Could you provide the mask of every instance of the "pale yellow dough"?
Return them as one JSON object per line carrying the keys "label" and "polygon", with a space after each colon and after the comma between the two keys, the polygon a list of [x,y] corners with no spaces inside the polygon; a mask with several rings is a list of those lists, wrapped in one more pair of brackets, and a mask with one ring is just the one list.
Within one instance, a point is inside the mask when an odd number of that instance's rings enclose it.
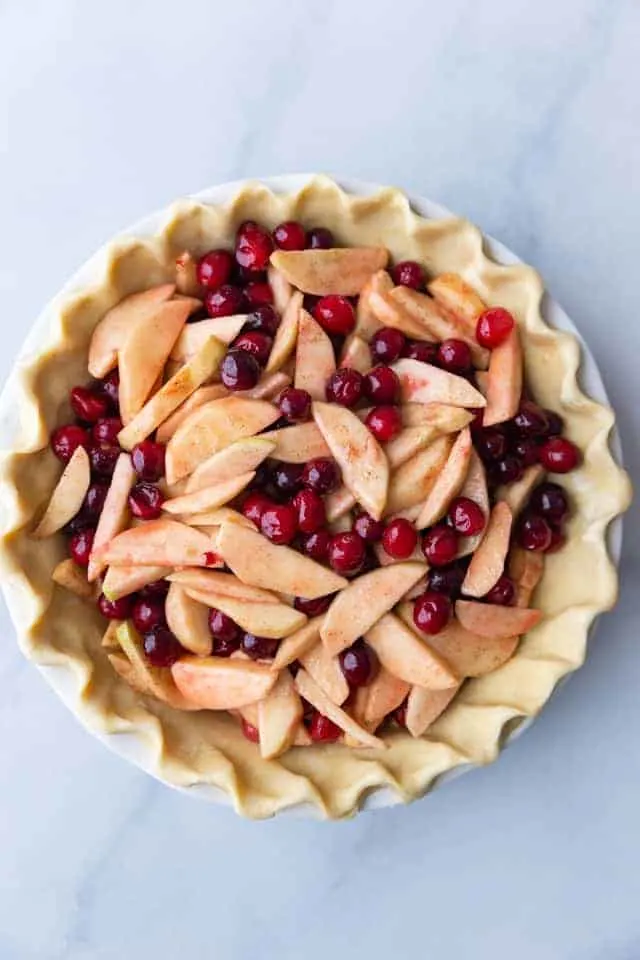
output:
{"label": "pale yellow dough", "polygon": [[[315,178],[297,194],[275,195],[260,183],[246,183],[231,204],[221,207],[179,201],[168,210],[163,228],[154,240],[126,240],[110,245],[95,286],[61,302],[47,344],[22,367],[22,447],[4,460],[2,497],[10,519],[2,548],[5,584],[13,595],[12,608],[21,646],[27,656],[42,664],[59,664],[74,672],[75,694],[69,705],[85,725],[98,732],[134,732],[143,744],[143,766],[176,785],[213,784],[230,794],[239,813],[260,819],[299,803],[310,802],[325,816],[337,818],[354,814],[365,794],[385,784],[407,802],[427,792],[443,773],[463,764],[486,764],[497,757],[505,731],[540,711],[559,680],[584,662],[588,628],[596,615],[614,605],[618,581],[605,544],[606,527],[630,502],[630,482],[611,457],[607,441],[614,419],[613,412],[587,398],[578,387],[579,348],[573,336],[549,328],[540,316],[541,280],[531,267],[498,265],[484,256],[481,232],[463,219],[427,220],[413,213],[405,196],[392,188],[366,198],[350,197],[324,176]],[[51,572],[64,554],[62,536],[39,542],[29,537],[36,511],[48,498],[60,468],[47,448],[49,430],[68,416],[67,395],[72,384],[85,381],[88,343],[92,330],[105,311],[127,294],[175,278],[175,256],[187,248],[195,254],[230,242],[237,225],[247,217],[272,227],[282,220],[297,219],[308,225],[326,225],[344,245],[385,244],[394,259],[418,259],[433,274],[458,271],[489,304],[502,304],[516,315],[523,335],[527,377],[536,399],[563,414],[570,436],[585,453],[581,469],[562,479],[576,507],[566,549],[549,557],[535,600],[546,615],[541,624],[524,638],[512,660],[489,676],[467,682],[452,704],[421,740],[397,731],[386,736],[387,751],[351,750],[338,744],[292,749],[278,760],[264,761],[230,716],[207,713],[182,713],[136,695],[114,672],[100,643],[105,623],[85,602],[52,583]]]}

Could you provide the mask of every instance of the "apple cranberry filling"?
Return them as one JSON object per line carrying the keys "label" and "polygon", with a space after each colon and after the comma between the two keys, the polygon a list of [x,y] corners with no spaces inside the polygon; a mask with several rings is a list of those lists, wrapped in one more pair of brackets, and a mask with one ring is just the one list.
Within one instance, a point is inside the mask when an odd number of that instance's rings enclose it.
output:
{"label": "apple cranberry filling", "polygon": [[93,332],[87,361],[91,382],[73,387],[69,400],[75,420],[53,430],[50,447],[65,468],[33,535],[44,538],[60,531],[67,537],[69,557],[55,568],[53,580],[96,605],[109,624],[102,642],[114,670],[139,693],[158,698],[176,709],[228,711],[267,759],[295,745],[339,741],[351,746],[381,747],[380,729],[395,724],[420,737],[447,707],[466,679],[487,674],[506,662],[542,615],[528,605],[543,571],[545,553],[561,549],[571,507],[563,487],[545,476],[573,471],[581,459],[556,413],[539,407],[526,390],[519,327],[506,308],[489,305],[457,274],[428,278],[422,265],[408,260],[391,267],[384,247],[337,247],[330,231],[287,221],[269,232],[249,220],[239,226],[233,251],[214,248],[197,259],[187,251],[177,259],[175,281],[134,294],[110,309]]}

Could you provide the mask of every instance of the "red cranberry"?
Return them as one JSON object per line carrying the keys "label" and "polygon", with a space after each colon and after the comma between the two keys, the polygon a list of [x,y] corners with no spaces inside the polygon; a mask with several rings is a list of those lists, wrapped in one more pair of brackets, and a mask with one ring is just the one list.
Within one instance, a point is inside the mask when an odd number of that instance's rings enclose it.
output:
{"label": "red cranberry", "polygon": [[168,581],[163,579],[154,581],[144,586],[139,592],[139,596],[150,599],[164,599],[168,593],[170,585]]}
{"label": "red cranberry", "polygon": [[307,599],[300,597],[296,597],[294,601],[294,608],[299,611],[310,617],[316,617],[327,611],[334,598],[333,594],[313,599]]}
{"label": "red cranberry", "polygon": [[143,520],[151,520],[160,517],[162,512],[161,508],[164,498],[158,487],[145,481],[141,481],[134,486],[129,494],[128,501],[131,512],[136,517]]}
{"label": "red cranberry", "polygon": [[580,461],[580,453],[577,447],[568,439],[561,437],[552,437],[543,444],[539,452],[539,458],[542,465],[550,472],[561,474],[569,473],[576,468]]}
{"label": "red cranberry", "polygon": [[77,448],[80,446],[87,448],[89,444],[89,436],[86,430],[79,426],[73,424],[69,424],[60,427],[53,431],[51,435],[50,442],[51,447],[56,457],[64,463],[68,463]]}
{"label": "red cranberry", "polygon": [[350,301],[346,297],[338,295],[328,295],[321,298],[314,307],[313,316],[323,329],[329,333],[347,335],[355,328],[355,311]]}
{"label": "red cranberry", "polygon": [[86,520],[97,523],[103,508],[107,493],[109,488],[108,485],[100,483],[93,483],[89,487],[80,511]]}
{"label": "red cranberry", "polygon": [[94,392],[86,387],[82,386],[76,386],[71,390],[70,397],[70,401],[72,409],[75,415],[81,420],[88,423],[94,423],[107,415],[109,408],[109,401],[105,396]]}
{"label": "red cranberry", "polygon": [[511,484],[516,482],[522,477],[523,471],[523,465],[518,457],[508,454],[493,465],[493,475],[497,484]]}
{"label": "red cranberry", "polygon": [[89,450],[89,456],[92,472],[96,475],[103,478],[111,478],[121,451],[119,447],[105,444],[93,444]]}
{"label": "red cranberry", "polygon": [[513,451],[515,455],[525,467],[531,466],[539,462],[539,447],[537,443],[534,439],[519,439],[513,446]]}
{"label": "red cranberry", "polygon": [[241,720],[241,727],[244,737],[252,743],[258,744],[260,740],[258,729],[243,718]]}
{"label": "red cranberry", "polygon": [[296,493],[300,488],[302,484],[302,477],[303,467],[301,464],[282,462],[276,462],[272,470],[271,476],[273,485],[279,494],[289,497]]}
{"label": "red cranberry", "polygon": [[341,479],[340,471],[335,461],[329,458],[316,458],[306,462],[303,472],[303,484],[321,495],[329,493],[336,489],[340,483]]}
{"label": "red cranberry", "polygon": [[276,544],[288,544],[292,542],[297,532],[297,518],[295,508],[285,504],[273,504],[262,513],[260,528],[263,535]]}
{"label": "red cranberry", "polygon": [[145,633],[143,640],[143,648],[146,658],[153,667],[169,667],[179,659],[183,652],[182,648],[174,634],[165,625],[160,625]]}
{"label": "red cranberry", "polygon": [[256,307],[248,317],[243,327],[243,333],[249,331],[256,331],[267,335],[273,337],[277,331],[280,321],[273,307],[267,304]]}
{"label": "red cranberry", "polygon": [[527,514],[520,521],[518,528],[518,541],[523,548],[532,551],[546,551],[552,543],[552,529],[544,518],[535,514]]}
{"label": "red cranberry", "polygon": [[328,530],[324,529],[316,532],[305,538],[302,545],[304,552],[310,557],[320,562],[327,562],[331,539],[331,535]]}
{"label": "red cranberry", "polygon": [[220,374],[223,385],[232,391],[240,391],[253,389],[260,377],[260,366],[256,358],[245,350],[230,350],[225,356],[222,363]]}
{"label": "red cranberry", "polygon": [[447,624],[451,616],[452,608],[450,599],[443,593],[429,591],[416,598],[414,603],[413,616],[414,623],[418,629],[427,634],[434,635],[440,632]]}
{"label": "red cranberry", "polygon": [[271,305],[273,302],[273,292],[268,282],[250,281],[243,289],[244,298],[247,304],[252,307],[259,307],[265,305]]}
{"label": "red cranberry", "polygon": [[139,598],[134,604],[131,616],[135,627],[142,635],[156,627],[165,623],[165,616],[164,601],[160,599]]}
{"label": "red cranberry", "polygon": [[446,594],[450,597],[456,597],[459,593],[465,576],[466,568],[462,564],[457,563],[449,566],[430,569],[428,575],[428,590]]}
{"label": "red cranberry", "polygon": [[534,403],[527,401],[523,401],[513,420],[514,426],[520,436],[525,437],[537,437],[545,435],[548,427],[548,422],[544,411]]}
{"label": "red cranberry", "polygon": [[95,530],[90,528],[85,528],[75,533],[71,538],[69,542],[69,552],[72,559],[78,566],[87,567],[93,545]]}
{"label": "red cranberry", "polygon": [[328,559],[331,566],[337,573],[347,575],[359,572],[365,561],[365,542],[354,532],[345,532],[332,537],[329,547]]}
{"label": "red cranberry", "polygon": [[252,355],[260,366],[266,365],[271,351],[273,342],[271,337],[264,333],[257,331],[251,331],[240,334],[233,343],[233,350],[243,350]]}
{"label": "red cranberry", "polygon": [[233,266],[233,256],[226,250],[219,249],[210,251],[202,256],[197,264],[196,275],[198,283],[207,290],[215,291],[228,282]]}
{"label": "red cranberry", "polygon": [[333,234],[329,229],[321,227],[317,227],[308,231],[306,239],[307,247],[313,249],[328,249],[335,246]]}
{"label": "red cranberry", "polygon": [[434,365],[438,362],[438,344],[424,341],[410,341],[404,350],[402,356],[407,358]]}
{"label": "red cranberry", "polygon": [[210,633],[215,640],[223,641],[229,644],[237,644],[234,649],[238,647],[241,639],[241,631],[238,625],[227,615],[215,608],[209,610],[208,618],[208,622]]}
{"label": "red cranberry", "polygon": [[561,525],[569,514],[569,504],[566,492],[560,485],[550,482],[546,482],[537,487],[532,494],[529,501],[529,507],[533,512],[542,516],[550,523],[555,526]]}
{"label": "red cranberry", "polygon": [[306,233],[303,226],[298,221],[286,221],[278,225],[273,231],[273,238],[276,246],[280,249],[288,251],[297,251],[304,250],[307,242]]}
{"label": "red cranberry", "polygon": [[420,264],[414,261],[402,261],[394,266],[391,272],[392,277],[396,285],[403,285],[418,290],[424,287],[425,281],[425,276],[424,271]]}
{"label": "red cranberry", "polygon": [[242,508],[243,515],[254,523],[256,527],[260,528],[262,516],[265,511],[273,506],[272,500],[260,492],[256,491],[248,495],[244,501]]}
{"label": "red cranberry", "polygon": [[242,292],[238,287],[228,284],[224,284],[218,290],[206,292],[204,300],[205,305],[208,315],[213,318],[218,318],[241,313],[244,306],[244,297]]}
{"label": "red cranberry", "polygon": [[110,600],[103,594],[101,594],[97,603],[99,611],[105,618],[116,620],[127,620],[131,615],[133,603],[133,598],[130,594],[116,600]]}
{"label": "red cranberry", "polygon": [[154,441],[144,440],[133,447],[131,454],[132,463],[136,473],[141,480],[152,482],[159,480],[165,473],[165,446]]}
{"label": "red cranberry", "polygon": [[393,404],[397,401],[399,392],[399,381],[397,376],[393,370],[388,366],[384,365],[378,365],[371,369],[366,375],[364,379],[364,387],[366,395],[376,404]]}
{"label": "red cranberry", "polygon": [[405,346],[406,340],[405,336],[400,331],[393,328],[384,327],[374,334],[370,342],[370,348],[372,356],[374,360],[386,364],[391,363],[400,357]]}
{"label": "red cranberry", "polygon": [[564,429],[564,423],[562,418],[555,412],[545,408],[544,413],[547,420],[547,434],[549,437],[553,437],[561,435]]}
{"label": "red cranberry", "polygon": [[92,430],[92,437],[96,444],[105,444],[113,446],[118,446],[118,434],[123,428],[123,423],[119,417],[102,418],[94,424]]}
{"label": "red cranberry", "polygon": [[456,339],[447,339],[440,344],[437,355],[438,365],[447,371],[456,374],[466,373],[471,368],[472,364],[471,352],[469,346],[466,342]]}
{"label": "red cranberry", "polygon": [[366,418],[365,423],[369,430],[380,442],[386,443],[393,439],[400,431],[402,427],[402,420],[399,408],[395,406],[377,406],[370,411]]}
{"label": "red cranberry", "polygon": [[469,498],[465,497],[456,497],[449,506],[448,517],[449,521],[454,530],[461,536],[472,536],[478,534],[485,526],[485,517],[483,511],[477,503]]}
{"label": "red cranberry", "polygon": [[393,520],[387,525],[382,538],[382,545],[386,553],[393,558],[401,560],[410,557],[416,546],[418,537],[416,529],[410,521],[404,518],[398,518]]}
{"label": "red cranberry", "polygon": [[566,535],[560,530],[553,528],[551,535],[551,541],[545,552],[548,553],[554,553],[559,551],[566,543]]}
{"label": "red cranberry", "polygon": [[314,712],[309,727],[309,732],[311,739],[315,742],[321,742],[325,743],[334,742],[341,738],[343,731],[331,720],[318,712]]}
{"label": "red cranberry", "polygon": [[505,341],[515,326],[515,322],[511,313],[502,307],[491,307],[483,312],[478,319],[476,327],[476,339],[480,345],[489,349],[493,349]]}
{"label": "red cranberry", "polygon": [[368,512],[362,511],[356,518],[353,524],[353,529],[365,542],[370,543],[378,542],[382,539],[385,529],[385,525],[383,521],[375,520]]}
{"label": "red cranberry", "polygon": [[423,535],[421,546],[424,556],[432,566],[444,566],[450,563],[455,559],[458,548],[458,538],[456,532],[450,527],[444,524],[440,524],[433,527]]}
{"label": "red cranberry", "polygon": [[484,598],[488,603],[506,606],[512,606],[515,600],[515,586],[512,580],[506,575],[502,575],[490,591],[486,594]]}
{"label": "red cranberry", "polygon": [[305,422],[311,417],[311,403],[312,399],[310,395],[306,390],[288,387],[281,393],[278,401],[278,405],[281,413],[289,421],[295,423]]}
{"label": "red cranberry", "polygon": [[350,687],[355,688],[365,686],[370,683],[373,678],[376,666],[373,654],[365,644],[357,641],[351,647],[344,650],[339,654],[339,661],[342,672]]}
{"label": "red cranberry", "polygon": [[266,269],[269,263],[269,258],[273,249],[273,242],[269,233],[257,224],[247,224],[238,232],[236,239],[235,258],[240,267],[252,272],[262,271]]}
{"label": "red cranberry", "polygon": [[280,641],[276,639],[261,637],[245,632],[242,637],[241,648],[247,655],[253,659],[272,659],[276,654]]}
{"label": "red cranberry", "polygon": [[333,373],[327,381],[325,391],[327,401],[351,408],[355,406],[361,398],[363,389],[363,377],[358,371],[352,368],[340,368]]}
{"label": "red cranberry", "polygon": [[113,412],[117,412],[119,408],[119,373],[116,368],[104,378],[95,382],[95,388],[97,392],[106,397]]}
{"label": "red cranberry", "polygon": [[300,531],[306,534],[313,534],[322,528],[326,522],[326,512],[323,499],[313,490],[306,488],[296,493],[292,501],[292,505],[297,513],[297,524]]}

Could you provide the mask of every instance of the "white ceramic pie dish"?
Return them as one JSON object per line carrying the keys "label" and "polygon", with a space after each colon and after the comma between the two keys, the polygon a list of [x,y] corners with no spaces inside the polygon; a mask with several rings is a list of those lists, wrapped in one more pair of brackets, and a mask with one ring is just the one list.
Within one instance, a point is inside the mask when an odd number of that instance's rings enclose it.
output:
{"label": "white ceramic pie dish", "polygon": [[[20,370],[48,339],[58,303],[79,289],[89,285],[104,251],[99,251],[78,272],[46,308],[36,322],[22,349],[17,365],[0,398],[0,444],[4,449],[14,446],[21,432],[19,396]],[[578,339],[582,350],[582,364],[579,380],[586,393],[599,403],[608,404],[603,383],[594,360],[575,327],[557,303],[547,296],[542,305],[542,316],[549,326],[570,332]],[[105,734],[91,727],[91,731],[116,753],[160,779],[156,770],[147,763],[148,751],[136,735],[123,733]],[[70,669],[37,664],[38,668],[61,698],[73,709],[77,694],[74,675]],[[158,231],[166,214],[164,210],[144,218],[114,239],[151,236]],[[203,191],[194,198],[203,203],[220,204],[232,198],[241,186],[241,182],[232,182]],[[311,178],[305,175],[266,178],[261,182],[276,193],[297,191]],[[179,787],[183,792],[214,802],[230,805],[232,799],[221,790],[209,785],[200,784],[188,787]],[[361,806],[367,809],[383,807],[401,802],[401,797],[387,788],[380,788],[366,796]],[[446,209],[424,198],[408,196],[413,208],[424,217],[439,219],[452,216]],[[3,586],[6,599],[13,621],[20,625],[23,597],[13,581],[4,581]],[[616,567],[620,556],[622,524],[618,517],[609,527],[607,538],[610,555]],[[514,264],[522,262],[502,245],[492,240],[486,240],[487,254],[499,264]],[[381,189],[379,185],[339,178],[338,183],[349,194],[367,196]],[[309,804],[288,807],[287,812],[305,815],[318,815],[317,809]],[[611,449],[617,464],[622,465],[619,439],[615,430],[611,436]],[[439,784],[471,768],[469,764],[459,766],[437,778]],[[512,728],[505,742],[509,742],[531,723],[532,719],[521,719],[518,725]],[[176,786],[167,780],[162,780],[169,785]]]}

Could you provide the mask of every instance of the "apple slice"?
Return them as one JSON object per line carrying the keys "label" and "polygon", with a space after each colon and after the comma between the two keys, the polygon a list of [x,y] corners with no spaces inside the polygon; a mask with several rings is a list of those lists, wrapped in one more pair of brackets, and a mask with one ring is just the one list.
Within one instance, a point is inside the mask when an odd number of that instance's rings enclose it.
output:
{"label": "apple slice", "polygon": [[191,526],[198,527],[219,527],[224,523],[236,523],[250,529],[255,529],[254,524],[240,513],[228,507],[219,507],[221,508],[203,513],[181,518],[183,522]]}
{"label": "apple slice", "polygon": [[397,305],[412,321],[421,327],[429,339],[440,342],[450,338],[464,341],[470,348],[474,366],[486,370],[489,362],[489,351],[478,344],[475,335],[475,330],[470,330],[466,322],[460,320],[452,314],[447,314],[438,303],[429,296],[404,286],[396,286],[388,295],[388,300]]}
{"label": "apple slice", "polygon": [[166,444],[181,424],[189,415],[192,411],[211,401],[230,396],[229,391],[220,383],[198,387],[170,416],[168,416],[159,426],[156,433],[156,440],[161,443]]}
{"label": "apple slice", "polygon": [[356,690],[352,710],[354,719],[367,729],[373,732],[385,718],[400,706],[410,692],[411,685],[390,673],[384,666],[380,665],[377,674],[369,684]]}
{"label": "apple slice", "polygon": [[171,573],[167,578],[170,582],[179,584],[183,588],[196,590],[202,593],[208,593],[224,596],[246,603],[265,603],[280,604],[278,597],[270,591],[257,588],[245,584],[234,575],[228,573],[197,568],[186,568]]}
{"label": "apple slice", "polygon": [[401,408],[402,420],[404,428],[423,426],[431,426],[441,433],[457,433],[472,422],[473,415],[462,408],[446,404],[436,403],[406,403]]}
{"label": "apple slice", "polygon": [[386,746],[383,740],[372,735],[357,723],[340,707],[336,705],[313,679],[306,670],[300,669],[295,678],[295,685],[299,695],[351,737],[359,743],[372,748],[385,748]]}
{"label": "apple slice", "polygon": [[334,294],[341,294],[347,296],[357,295],[374,273],[386,267],[389,258],[388,251],[383,247],[350,247],[348,248],[312,249],[301,251],[274,251],[270,258],[271,265],[278,269],[292,285],[302,292],[319,296]]}
{"label": "apple slice", "polygon": [[108,600],[117,600],[163,578],[170,573],[172,568],[167,566],[147,565],[141,565],[129,566],[110,566],[105,575],[102,585],[102,591]]}
{"label": "apple slice", "polygon": [[363,374],[370,370],[372,366],[371,355],[367,342],[354,332],[345,342],[341,355],[339,366],[345,368],[352,368]]}
{"label": "apple slice", "polygon": [[96,598],[96,588],[88,581],[85,570],[77,565],[72,559],[66,559],[59,562],[54,569],[51,576],[53,581],[67,590],[85,600],[91,600]]}
{"label": "apple slice", "polygon": [[365,634],[365,640],[374,651],[383,667],[401,680],[430,689],[442,689],[458,684],[459,678],[446,661],[437,654],[396,616],[388,612],[378,620]]}
{"label": "apple slice", "polygon": [[216,539],[216,548],[226,564],[244,583],[307,599],[313,599],[333,593],[347,585],[347,581],[322,565],[288,547],[273,544],[256,531],[224,522]]}
{"label": "apple slice", "polygon": [[100,549],[110,541],[127,526],[130,516],[128,497],[136,478],[135,472],[129,454],[122,453],[118,458],[95,532],[87,573],[89,582],[95,581],[105,568],[106,564],[104,560],[99,560],[97,555]]}
{"label": "apple slice", "polygon": [[212,318],[191,323],[185,326],[173,345],[170,354],[170,360],[185,363],[198,353],[209,339],[213,337],[220,343],[228,345],[237,337],[249,317],[243,314],[216,318]]}
{"label": "apple slice", "polygon": [[469,427],[465,427],[457,436],[451,449],[445,465],[436,480],[427,496],[417,520],[416,525],[418,529],[423,529],[434,524],[444,516],[452,500],[458,495],[465,481],[469,466],[473,445]]}
{"label": "apple slice", "polygon": [[84,447],[77,447],[63,471],[52,493],[44,514],[32,534],[34,538],[39,539],[49,537],[66,525],[78,512],[82,505],[90,484],[90,464],[88,455]]}
{"label": "apple slice", "polygon": [[284,312],[275,336],[265,371],[267,373],[275,372],[281,369],[287,362],[295,350],[298,336],[299,320],[303,302],[303,294],[296,290],[291,297]]}
{"label": "apple slice", "polygon": [[514,519],[518,516],[528,501],[533,490],[542,480],[545,472],[543,467],[539,464],[534,464],[525,470],[521,479],[512,484],[498,487],[496,491],[496,500],[505,502],[511,510]]}
{"label": "apple slice", "polygon": [[339,663],[338,657],[329,655],[322,642],[318,642],[311,650],[299,657],[300,662],[313,679],[336,705],[340,706],[347,700],[350,690]]}
{"label": "apple slice", "polygon": [[169,669],[156,667],[149,664],[144,654],[143,640],[131,622],[125,621],[118,627],[116,635],[118,642],[130,665],[130,670],[124,669],[119,654],[110,655],[109,659],[116,670],[131,687],[143,694],[153,696],[177,709],[190,710],[195,708],[184,699],[175,685]]}
{"label": "apple slice", "polygon": [[435,300],[451,314],[459,320],[465,323],[470,334],[475,336],[477,321],[480,315],[486,308],[486,304],[477,293],[459,274],[451,273],[445,273],[438,276],[426,286],[428,291]]}
{"label": "apple slice", "polygon": [[247,660],[212,657],[203,658],[195,657],[184,657],[172,665],[171,670],[176,686],[186,700],[202,709],[217,710],[227,710],[238,709],[259,701],[266,697],[276,682],[276,675],[270,671],[268,666]]}
{"label": "apple slice", "polygon": [[510,552],[509,556],[508,571],[516,586],[516,606],[522,608],[528,607],[532,596],[544,572],[544,554],[528,551],[516,546]]}
{"label": "apple slice", "polygon": [[512,637],[525,633],[535,627],[542,617],[541,611],[534,609],[529,609],[510,607],[473,601],[457,600],[455,607],[455,613],[464,628],[486,638]]}
{"label": "apple slice", "polygon": [[303,716],[303,707],[301,699],[295,687],[293,679],[289,671],[283,671],[269,693],[258,705],[258,723],[260,752],[263,759],[272,759],[284,753],[293,743]]}
{"label": "apple slice", "polygon": [[[486,522],[491,511],[485,469],[480,458],[472,446],[466,478],[459,495],[471,499],[482,509]],[[484,529],[477,534],[466,537],[460,537],[458,543],[458,557],[463,557],[475,552],[484,535]]]}
{"label": "apple slice", "polygon": [[414,427],[405,427],[389,442],[385,445],[384,449],[390,466],[393,470],[410,460],[414,455],[431,444],[438,435],[438,431],[434,426],[425,425]]}
{"label": "apple slice", "polygon": [[246,632],[271,639],[280,639],[289,635],[304,625],[307,619],[305,615],[283,603],[261,602],[249,602],[230,597],[226,595],[185,588],[192,599],[216,609],[230,617]]}
{"label": "apple slice", "polygon": [[248,471],[234,478],[219,482],[185,495],[165,500],[161,508],[166,512],[174,515],[191,514],[197,514],[208,510],[212,510],[224,505],[237,496],[255,477],[255,471]]}
{"label": "apple slice", "polygon": [[312,406],[314,419],[341,470],[344,483],[367,511],[376,519],[380,519],[385,507],[389,482],[389,464],[380,445],[367,428],[351,410],[334,404],[314,402]]}
{"label": "apple slice", "polygon": [[174,284],[164,284],[133,294],[126,297],[107,312],[94,329],[89,347],[88,368],[91,375],[96,378],[102,378],[118,365],[118,353],[128,333],[141,317],[147,314],[172,297],[175,289]]}
{"label": "apple slice", "polygon": [[123,531],[94,553],[96,560],[119,566],[151,565],[156,566],[221,566],[222,562],[217,556],[211,539],[193,528],[174,520],[163,518],[146,522],[140,526]]}
{"label": "apple slice", "polygon": [[478,598],[486,595],[498,581],[503,572],[509,546],[513,517],[508,504],[498,501],[493,508],[481,541],[473,555],[462,585],[462,591],[465,595]]}
{"label": "apple slice", "polygon": [[424,325],[417,321],[406,312],[391,296],[392,291],[381,293],[372,291],[369,297],[369,303],[371,310],[379,325],[388,327],[398,330],[411,339],[431,342],[433,338],[429,331],[425,329]]}
{"label": "apple slice", "polygon": [[523,376],[523,362],[522,349],[518,329],[514,327],[506,340],[492,351],[488,372],[486,406],[483,417],[483,426],[488,427],[507,421],[514,417],[520,405]]}
{"label": "apple slice", "polygon": [[126,621],[114,620],[110,620],[101,640],[101,647],[113,650],[121,650],[117,635],[118,628]]}
{"label": "apple slice", "polygon": [[416,402],[425,404],[430,403],[441,403],[461,407],[484,407],[487,401],[467,380],[426,363],[410,359],[401,359],[390,365],[400,380],[400,390],[403,403]]}
{"label": "apple slice", "polygon": [[333,656],[350,646],[392,608],[411,587],[426,571],[426,564],[404,561],[392,566],[371,571],[362,575],[353,581],[335,597],[325,616],[321,631],[322,642],[329,654]]}
{"label": "apple slice", "polygon": [[120,414],[124,424],[128,424],[141,409],[151,393],[157,380],[161,375],[166,362],[190,312],[188,303],[181,301],[168,301],[141,316],[127,334],[118,353],[118,367],[120,376],[119,391]]}
{"label": "apple slice", "polygon": [[335,491],[325,496],[324,500],[327,520],[330,525],[347,514],[357,503],[356,498],[346,486],[341,486]]}
{"label": "apple slice", "polygon": [[194,600],[188,595],[185,589],[177,583],[171,583],[165,602],[165,614],[168,626],[185,649],[198,656],[210,656],[212,649],[212,637],[208,626],[209,608],[205,605]]}
{"label": "apple slice", "polygon": [[270,454],[274,459],[291,463],[305,463],[310,459],[330,457],[331,452],[322,434],[314,422],[308,422],[268,432],[262,435],[261,439],[275,443],[275,447]]}
{"label": "apple slice", "polygon": [[197,467],[186,483],[186,492],[190,494],[197,492],[209,486],[232,480],[247,472],[254,471],[263,460],[272,454],[276,446],[275,441],[261,436],[238,440],[213,455]]}
{"label": "apple slice", "polygon": [[296,389],[302,389],[307,391],[314,400],[324,399],[326,382],[336,369],[335,356],[332,342],[319,324],[304,309],[300,309],[299,314],[298,335],[296,351],[296,362],[294,382]]}
{"label": "apple slice", "polygon": [[431,444],[393,472],[390,481],[385,516],[391,516],[423,502],[428,496],[440,473],[444,468],[454,441],[450,434],[435,439]]}
{"label": "apple slice", "polygon": [[460,689],[460,684],[441,690],[433,690],[417,686],[412,688],[407,699],[407,705],[405,719],[406,728],[413,737],[419,737],[423,735],[431,724],[441,715]]}
{"label": "apple slice", "polygon": [[165,464],[167,482],[171,484],[193,472],[197,466],[214,454],[235,441],[259,433],[279,417],[279,409],[267,401],[233,397],[228,397],[212,401],[193,411],[180,425],[167,444]]}
{"label": "apple slice", "polygon": [[279,371],[262,378],[255,387],[247,392],[246,395],[254,399],[265,399],[269,400],[278,396],[291,382],[291,377],[283,371]]}
{"label": "apple slice", "polygon": [[301,628],[289,636],[283,639],[279,646],[275,657],[271,665],[271,669],[277,672],[305,655],[317,644],[320,638],[320,629],[324,619],[323,614],[310,620]]}
{"label": "apple slice", "polygon": [[202,289],[197,279],[197,259],[188,251],[183,251],[176,259],[175,263],[176,285],[177,290],[185,296],[200,297],[202,293]]}
{"label": "apple slice", "polygon": [[361,290],[356,309],[356,324],[354,332],[368,343],[382,325],[371,306],[371,294],[385,295],[393,289],[393,282],[389,274],[384,269],[373,274]]}
{"label": "apple slice", "polygon": [[272,291],[275,310],[281,315],[284,314],[294,292],[293,287],[282,273],[274,267],[270,265],[267,270],[267,279]]}

